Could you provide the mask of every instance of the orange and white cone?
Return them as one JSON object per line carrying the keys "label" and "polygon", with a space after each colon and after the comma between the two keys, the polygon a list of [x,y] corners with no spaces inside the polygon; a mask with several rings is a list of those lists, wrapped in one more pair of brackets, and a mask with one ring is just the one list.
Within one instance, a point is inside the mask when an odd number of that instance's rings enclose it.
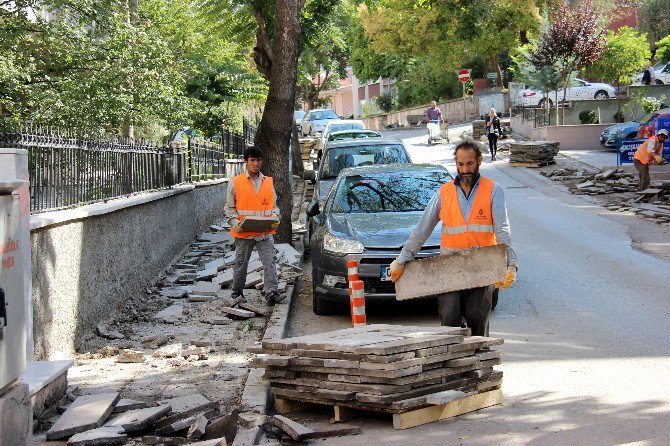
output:
{"label": "orange and white cone", "polygon": [[347,263],[348,275],[349,289],[351,289],[351,285],[353,281],[359,280],[358,273],[358,262],[355,260],[348,260]]}
{"label": "orange and white cone", "polygon": [[353,328],[359,325],[366,325],[365,301],[364,294],[364,283],[360,280],[355,280],[350,283],[350,301],[352,324]]}

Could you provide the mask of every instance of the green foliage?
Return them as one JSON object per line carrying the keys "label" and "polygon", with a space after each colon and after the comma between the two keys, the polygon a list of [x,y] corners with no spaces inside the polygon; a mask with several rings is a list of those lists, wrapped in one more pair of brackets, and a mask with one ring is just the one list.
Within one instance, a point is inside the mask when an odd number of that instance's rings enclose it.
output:
{"label": "green foliage", "polygon": [[628,27],[623,27],[616,31],[608,30],[606,36],[606,49],[602,57],[590,68],[589,72],[599,76],[603,81],[618,84],[626,84],[631,81],[634,75],[645,68],[649,64],[650,52],[646,34],[641,34],[634,30]]}
{"label": "green foliage", "polygon": [[662,62],[670,62],[670,35],[667,35],[660,40],[655,43],[656,52],[655,56],[657,61]]}
{"label": "green foliage", "polygon": [[389,93],[385,93],[375,98],[376,104],[378,108],[385,112],[390,112],[394,107],[394,100],[393,96]]}
{"label": "green foliage", "polygon": [[583,124],[594,124],[598,123],[598,119],[596,114],[594,110],[584,110],[579,113],[578,117],[582,125]]}
{"label": "green foliage", "polygon": [[648,97],[644,97],[640,98],[640,104],[645,114],[660,110],[666,97],[663,96],[662,98]]}
{"label": "green foliage", "polygon": [[638,16],[638,29],[643,33],[647,35],[650,44],[658,41],[670,34],[670,10],[668,6],[667,0],[642,0],[637,8]]}

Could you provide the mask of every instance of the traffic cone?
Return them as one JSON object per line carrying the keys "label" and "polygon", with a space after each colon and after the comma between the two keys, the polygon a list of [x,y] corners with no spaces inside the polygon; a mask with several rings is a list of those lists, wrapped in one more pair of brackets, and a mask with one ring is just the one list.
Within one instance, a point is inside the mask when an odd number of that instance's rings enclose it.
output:
{"label": "traffic cone", "polygon": [[366,325],[365,301],[364,294],[364,282],[360,280],[355,280],[351,282],[350,293],[350,301],[352,324],[353,328],[359,325]]}
{"label": "traffic cone", "polygon": [[347,260],[348,276],[349,288],[351,291],[351,285],[353,281],[359,280],[358,273],[358,262],[355,260],[349,260],[348,262]]}

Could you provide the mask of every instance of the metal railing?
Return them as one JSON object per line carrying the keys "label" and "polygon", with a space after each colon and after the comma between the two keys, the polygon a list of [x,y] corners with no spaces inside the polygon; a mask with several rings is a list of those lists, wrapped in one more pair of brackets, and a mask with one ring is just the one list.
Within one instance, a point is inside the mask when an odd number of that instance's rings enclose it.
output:
{"label": "metal railing", "polygon": [[238,172],[245,147],[252,144],[257,129],[245,120],[242,134],[225,131],[219,141],[210,141],[199,138],[189,138],[187,146],[134,139],[117,138],[108,136],[93,137],[82,137],[77,132],[32,124],[13,125],[0,119],[0,148],[23,149],[28,151],[30,186],[30,210],[34,213],[94,203],[137,193],[169,187],[183,183],[222,178]]}
{"label": "metal railing", "polygon": [[186,181],[184,153],[178,153],[148,141],[108,138],[84,138],[68,131],[33,125],[11,126],[0,124],[0,148],[27,149],[30,181],[30,212],[39,212],[98,202],[139,192],[172,186]]}

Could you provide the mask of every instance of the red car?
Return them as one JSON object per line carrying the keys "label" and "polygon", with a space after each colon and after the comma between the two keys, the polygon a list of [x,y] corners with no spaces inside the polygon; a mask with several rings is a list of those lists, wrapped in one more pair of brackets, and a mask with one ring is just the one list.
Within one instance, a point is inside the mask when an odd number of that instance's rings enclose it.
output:
{"label": "red car", "polygon": [[637,137],[639,139],[646,139],[656,134],[661,128],[670,129],[670,108],[664,108],[652,113],[642,122],[638,130]]}

